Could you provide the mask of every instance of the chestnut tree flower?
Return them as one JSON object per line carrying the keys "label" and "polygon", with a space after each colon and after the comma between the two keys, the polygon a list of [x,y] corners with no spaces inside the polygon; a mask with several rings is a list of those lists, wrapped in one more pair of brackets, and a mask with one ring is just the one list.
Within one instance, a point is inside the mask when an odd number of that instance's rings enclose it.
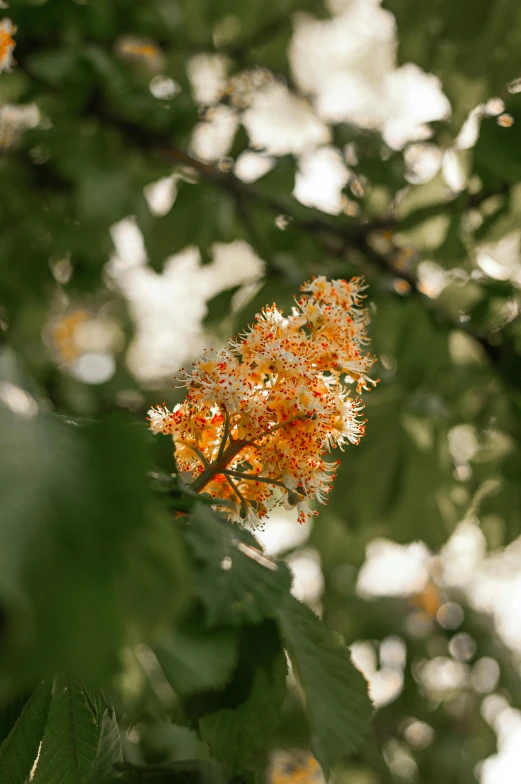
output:
{"label": "chestnut tree flower", "polygon": [[[151,409],[148,417],[152,431],[173,436],[178,469],[190,478],[192,490],[209,493],[216,501],[215,505],[231,519],[257,528],[274,505],[297,509],[299,523],[318,512],[310,510],[309,502],[315,500],[326,504],[337,463],[325,460],[330,450],[358,443],[364,434],[365,421],[360,418],[363,407],[360,394],[378,383],[367,376],[376,359],[366,352],[368,313],[362,306],[364,283],[362,278],[329,281],[321,275],[301,286],[301,296],[287,317],[275,305],[263,309],[252,326],[235,340],[230,339],[221,353],[210,351],[195,362],[190,373],[183,372],[182,384],[188,389],[186,400],[169,411],[164,404]],[[355,386],[356,394],[351,394],[349,385]]]}
{"label": "chestnut tree flower", "polygon": [[16,45],[13,36],[16,31],[16,28],[9,18],[5,18],[0,21],[0,72],[8,70],[11,66],[13,61],[13,51]]}

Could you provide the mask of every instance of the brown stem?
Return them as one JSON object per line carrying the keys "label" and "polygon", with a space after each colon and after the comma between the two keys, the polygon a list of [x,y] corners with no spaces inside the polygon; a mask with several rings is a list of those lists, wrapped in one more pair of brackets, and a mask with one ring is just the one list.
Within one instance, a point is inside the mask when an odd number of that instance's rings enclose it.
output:
{"label": "brown stem", "polygon": [[247,506],[247,503],[245,498],[244,498],[235,484],[228,475],[225,474],[226,479],[228,483],[236,495],[237,495],[241,502],[241,507],[243,506]]}
{"label": "brown stem", "polygon": [[[198,493],[202,491],[210,482],[215,476],[222,472],[243,448],[255,443],[255,441],[242,439],[236,441],[232,440],[228,447],[222,453],[221,457],[214,462],[208,465],[196,480],[190,485],[191,489]],[[297,420],[304,420],[309,417],[306,415],[298,415],[292,419],[280,423],[274,427],[257,437],[260,438],[269,435],[279,429],[288,425]]]}
{"label": "brown stem", "polygon": [[226,442],[228,438],[229,434],[229,414],[225,410],[223,431],[221,443],[219,447],[218,454],[216,460],[219,461],[222,457],[226,446]]}
{"label": "brown stem", "polygon": [[249,481],[261,482],[263,483],[275,485],[287,490],[286,486],[281,482],[274,478],[267,477],[244,473],[239,472],[228,469],[223,469],[223,474],[233,476],[234,478],[245,479]]}
{"label": "brown stem", "polygon": [[243,448],[252,442],[244,440],[231,441],[229,446],[225,449],[220,459],[209,465],[189,487],[196,492],[201,492],[215,476],[222,472],[225,467],[230,463]]}

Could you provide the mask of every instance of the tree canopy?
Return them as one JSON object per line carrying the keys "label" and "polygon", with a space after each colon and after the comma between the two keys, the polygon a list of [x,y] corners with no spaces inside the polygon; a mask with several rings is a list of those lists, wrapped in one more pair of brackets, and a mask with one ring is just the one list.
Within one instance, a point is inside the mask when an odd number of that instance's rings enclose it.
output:
{"label": "tree canopy", "polygon": [[[0,701],[0,769],[5,782],[43,784],[262,781],[285,784],[330,777],[345,784],[386,784],[392,782],[508,784],[517,760],[506,748],[521,710],[518,572],[521,562],[521,382],[520,261],[521,8],[518,2],[373,0],[14,0],[0,12],[0,34],[13,36],[17,47],[0,51],[0,127]],[[154,437],[144,417],[162,399],[171,409],[185,397],[175,383],[177,367],[244,331],[267,302],[289,311],[303,281],[322,275],[332,280],[364,275],[379,385],[364,398],[367,436],[344,450],[328,504],[306,527],[276,512],[260,534],[228,521],[179,477],[170,439]]]}

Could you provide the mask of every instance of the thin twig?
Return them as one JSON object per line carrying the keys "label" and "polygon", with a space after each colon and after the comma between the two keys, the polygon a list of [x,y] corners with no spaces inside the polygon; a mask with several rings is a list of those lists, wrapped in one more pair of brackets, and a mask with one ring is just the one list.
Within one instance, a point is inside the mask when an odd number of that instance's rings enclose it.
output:
{"label": "thin twig", "polygon": [[275,485],[287,490],[286,486],[281,482],[277,480],[266,477],[243,473],[239,472],[229,469],[223,469],[221,473],[232,476],[236,478],[245,479],[251,481],[261,482],[263,483]]}
{"label": "thin twig", "polygon": [[227,411],[225,411],[224,420],[223,434],[218,453],[216,460],[216,463],[220,461],[224,452],[226,446],[226,442],[228,438],[229,430],[229,415]]}
{"label": "thin twig", "polygon": [[237,495],[240,500],[242,505],[247,506],[247,502],[238,489],[232,481],[230,477],[225,474],[225,477],[227,481],[236,495]]}

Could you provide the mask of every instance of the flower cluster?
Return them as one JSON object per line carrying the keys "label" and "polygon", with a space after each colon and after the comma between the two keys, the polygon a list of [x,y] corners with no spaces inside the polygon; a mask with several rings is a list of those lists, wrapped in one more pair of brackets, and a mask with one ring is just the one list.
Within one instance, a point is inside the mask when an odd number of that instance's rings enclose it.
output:
{"label": "flower cluster", "polygon": [[0,71],[9,70],[13,61],[13,51],[16,45],[12,36],[16,32],[16,28],[12,23],[10,19],[5,18],[0,21]]}
{"label": "flower cluster", "polygon": [[150,428],[156,433],[171,434],[175,444],[178,468],[191,482],[192,490],[209,493],[229,518],[257,527],[270,509],[279,503],[288,508],[297,507],[299,523],[314,513],[307,504],[313,499],[326,503],[337,463],[324,460],[328,451],[349,443],[357,444],[364,433],[364,421],[358,418],[363,407],[361,399],[350,394],[347,383],[355,384],[357,395],[376,383],[367,375],[376,358],[364,352],[368,311],[361,307],[365,285],[362,278],[328,281],[323,277],[317,277],[301,286],[301,297],[287,317],[274,305],[257,314],[255,323],[236,340],[230,340],[220,353],[210,351],[194,363],[191,373],[183,372],[182,384],[188,389],[187,398],[170,412],[164,404],[149,411]]}
{"label": "flower cluster", "polygon": [[324,784],[325,780],[320,767],[317,761],[312,754],[307,751],[301,750],[288,751],[284,750],[278,750],[271,754],[272,756],[268,779],[269,784]]}
{"label": "flower cluster", "polygon": [[35,104],[14,105],[12,104],[4,104],[0,106],[0,149],[4,149],[11,148],[19,142],[25,130],[36,127],[40,121],[40,112]]}

